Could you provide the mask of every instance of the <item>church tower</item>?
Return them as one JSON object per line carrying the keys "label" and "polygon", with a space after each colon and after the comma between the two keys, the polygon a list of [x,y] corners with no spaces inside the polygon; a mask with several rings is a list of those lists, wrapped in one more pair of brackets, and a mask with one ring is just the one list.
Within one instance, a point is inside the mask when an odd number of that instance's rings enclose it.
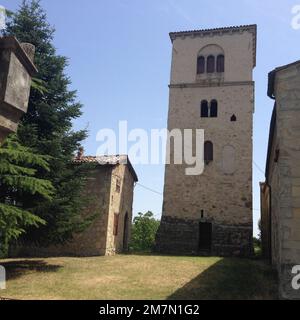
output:
{"label": "church tower", "polygon": [[[253,230],[252,209],[252,148],[254,96],[253,70],[256,64],[256,25],[179,32],[169,33],[173,45],[168,122],[168,129],[204,129],[204,153],[205,165],[202,175],[185,175],[188,165],[171,163],[166,165],[162,221],[156,239],[156,250],[165,253],[196,254],[209,254],[225,256],[249,256],[252,252],[252,234]],[[172,160],[174,151],[170,145]]]}

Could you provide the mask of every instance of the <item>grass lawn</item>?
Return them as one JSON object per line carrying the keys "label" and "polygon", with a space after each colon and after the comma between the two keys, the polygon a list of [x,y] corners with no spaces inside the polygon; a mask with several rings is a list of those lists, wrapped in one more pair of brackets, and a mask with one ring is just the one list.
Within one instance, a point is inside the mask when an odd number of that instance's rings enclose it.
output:
{"label": "grass lawn", "polygon": [[7,289],[0,292],[1,297],[15,299],[91,299],[95,300],[112,299],[229,299],[276,299],[277,295],[275,274],[261,261],[255,260],[209,257],[186,257],[143,255],[119,255],[112,257],[73,258],[26,259],[0,260],[0,264],[6,268],[7,276]]}

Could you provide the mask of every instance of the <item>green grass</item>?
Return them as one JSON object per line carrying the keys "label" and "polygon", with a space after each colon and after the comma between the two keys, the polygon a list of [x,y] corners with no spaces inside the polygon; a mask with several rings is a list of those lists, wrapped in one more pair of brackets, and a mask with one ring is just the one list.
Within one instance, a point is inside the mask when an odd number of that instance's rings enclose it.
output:
{"label": "green grass", "polygon": [[7,289],[0,292],[1,297],[15,299],[91,299],[95,300],[112,299],[227,299],[276,299],[276,277],[269,267],[259,260],[238,259],[210,257],[186,257],[143,255],[120,255],[112,257],[75,258],[23,259],[0,260],[0,264],[6,267],[7,275]]}

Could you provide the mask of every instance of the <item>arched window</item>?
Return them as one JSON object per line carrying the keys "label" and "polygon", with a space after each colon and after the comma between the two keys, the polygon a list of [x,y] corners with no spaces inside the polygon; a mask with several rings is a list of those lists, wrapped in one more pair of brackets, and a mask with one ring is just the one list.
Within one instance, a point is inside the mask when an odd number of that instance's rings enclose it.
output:
{"label": "arched window", "polygon": [[205,58],[203,56],[199,56],[197,60],[197,74],[203,74],[205,71]]}
{"label": "arched window", "polygon": [[210,141],[206,141],[204,144],[204,158],[205,164],[209,164],[209,162],[213,161],[213,143]]}
{"label": "arched window", "polygon": [[208,117],[208,110],[209,112],[208,107],[208,102],[205,100],[204,99],[201,103],[201,117]]}
{"label": "arched window", "polygon": [[237,120],[236,116],[233,114],[231,118],[231,122],[236,122]]}
{"label": "arched window", "polygon": [[215,57],[211,55],[209,57],[208,55],[207,62],[207,73],[214,73],[215,71]]}
{"label": "arched window", "polygon": [[218,115],[218,102],[216,100],[212,100],[211,102],[210,109],[210,117],[217,117]]}
{"label": "arched window", "polygon": [[225,67],[224,64],[225,60],[224,55],[218,55],[217,60],[217,72],[222,73],[220,72],[224,72]]}

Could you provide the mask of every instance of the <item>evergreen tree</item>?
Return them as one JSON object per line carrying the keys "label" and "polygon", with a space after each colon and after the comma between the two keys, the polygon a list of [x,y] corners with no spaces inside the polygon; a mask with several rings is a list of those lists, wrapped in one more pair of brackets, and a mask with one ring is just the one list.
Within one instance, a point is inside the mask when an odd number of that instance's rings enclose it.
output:
{"label": "evergreen tree", "polygon": [[[76,101],[76,91],[70,91],[69,87],[71,83],[69,78],[65,75],[64,71],[67,65],[67,59],[57,54],[53,44],[54,29],[49,25],[45,12],[41,7],[40,1],[34,0],[29,2],[24,0],[18,11],[11,16],[6,29],[6,34],[15,36],[19,41],[32,43],[36,47],[35,62],[39,72],[31,91],[28,110],[22,121],[22,125],[18,131],[18,136],[22,145],[32,148],[39,154],[50,155],[51,159],[48,172],[38,171],[38,177],[50,180],[56,191],[52,199],[47,201],[39,199],[25,198],[20,200],[27,206],[35,208],[35,214],[48,223],[39,229],[30,229],[25,239],[46,245],[52,243],[61,243],[71,238],[74,232],[80,232],[88,225],[89,221],[81,221],[80,215],[85,200],[82,196],[82,189],[86,180],[87,168],[79,165],[75,166],[71,164],[74,154],[86,136],[86,130],[74,132],[72,128],[72,121],[80,116],[82,105]],[[40,90],[41,83],[44,89]]]}
{"label": "evergreen tree", "polygon": [[7,255],[9,245],[13,239],[16,239],[25,232],[26,228],[30,226],[37,227],[41,225],[45,225],[45,221],[34,214],[34,208],[24,207],[24,198],[39,198],[51,200],[54,190],[50,181],[37,178],[36,175],[38,169],[45,172],[49,171],[49,157],[38,155],[29,148],[20,145],[15,135],[7,138],[5,144],[0,147],[0,258]]}

